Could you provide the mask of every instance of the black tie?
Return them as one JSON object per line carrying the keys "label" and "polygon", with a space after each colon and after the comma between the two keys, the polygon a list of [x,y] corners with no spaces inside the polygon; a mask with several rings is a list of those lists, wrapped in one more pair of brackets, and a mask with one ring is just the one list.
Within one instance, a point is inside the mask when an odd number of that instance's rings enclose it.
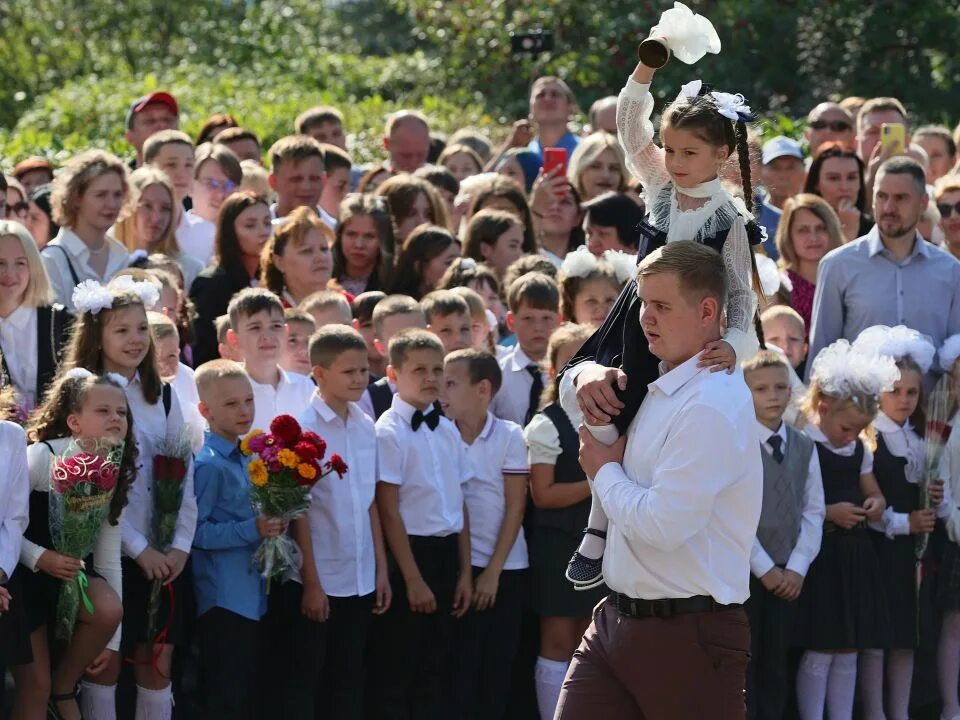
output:
{"label": "black tie", "polygon": [[768,442],[772,450],[772,455],[776,462],[782,463],[784,456],[782,447],[783,443],[783,438],[778,434],[774,434],[769,437]]}
{"label": "black tie", "polygon": [[430,431],[435,430],[440,421],[440,412],[435,406],[431,411],[425,414],[420,410],[416,410],[413,415],[411,421],[411,427],[416,432],[424,422]]}
{"label": "black tie", "polygon": [[539,407],[544,388],[541,369],[537,364],[531,364],[525,368],[532,378],[532,382],[529,394],[528,409],[524,421],[524,425],[528,424],[536,413]]}

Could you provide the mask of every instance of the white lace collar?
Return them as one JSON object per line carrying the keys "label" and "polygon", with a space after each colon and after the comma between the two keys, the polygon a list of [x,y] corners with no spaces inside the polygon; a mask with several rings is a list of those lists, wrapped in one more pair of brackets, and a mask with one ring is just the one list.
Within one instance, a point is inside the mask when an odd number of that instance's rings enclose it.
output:
{"label": "white lace collar", "polygon": [[723,191],[721,179],[718,177],[710,180],[690,188],[684,188],[674,184],[675,192],[692,198],[711,198]]}

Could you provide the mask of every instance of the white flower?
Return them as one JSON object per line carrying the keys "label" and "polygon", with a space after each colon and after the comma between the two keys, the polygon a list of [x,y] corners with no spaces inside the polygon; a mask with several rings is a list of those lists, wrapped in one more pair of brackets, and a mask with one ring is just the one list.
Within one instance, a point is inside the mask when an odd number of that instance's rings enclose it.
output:
{"label": "white flower", "polygon": [[70,379],[81,380],[94,376],[94,373],[82,367],[75,367],[65,373],[65,377]]}
{"label": "white flower", "polygon": [[841,339],[824,348],[813,361],[812,379],[817,381],[824,393],[835,397],[848,398],[859,395],[877,396],[892,389],[900,374],[893,358],[887,355],[881,355],[856,349],[846,339]]}
{"label": "white flower", "polygon": [[863,330],[853,343],[853,349],[863,352],[889,356],[897,360],[908,357],[919,366],[922,373],[927,373],[932,365],[936,351],[931,339],[915,330],[902,325],[891,327],[880,325],[876,325]]}
{"label": "white flower", "polygon": [[693,12],[683,3],[675,2],[674,7],[664,12],[651,36],[662,38],[676,57],[683,63],[692,64],[698,61],[707,53],[719,53],[721,49],[721,41],[712,23],[706,18]]}
{"label": "white flower", "polygon": [[742,115],[747,116],[751,114],[751,109],[745,102],[745,97],[741,94],[733,94],[722,92],[714,91],[710,93],[720,114],[734,122],[740,121]]}
{"label": "white flower", "polygon": [[112,280],[110,285],[117,290],[127,292],[131,292],[139,296],[146,310],[150,310],[154,308],[159,300],[160,296],[160,292],[154,283],[149,281],[137,281],[128,275],[122,275]]}
{"label": "white flower", "polygon": [[117,373],[111,372],[105,373],[105,377],[109,379],[125,390],[128,385],[128,380],[123,376]]}
{"label": "white flower", "polygon": [[633,277],[636,271],[637,257],[623,251],[607,250],[602,255],[603,260],[613,269],[619,283],[624,284]]}
{"label": "white flower", "polygon": [[956,334],[946,339],[943,345],[939,351],[939,362],[941,369],[945,372],[952,372],[953,367],[960,355],[960,334]]}
{"label": "white flower", "polygon": [[85,280],[76,286],[72,295],[72,301],[75,308],[80,312],[89,312],[95,315],[105,309],[111,309],[113,302],[113,296],[109,289],[94,280]]}
{"label": "white flower", "polygon": [[560,272],[566,277],[585,277],[589,275],[597,269],[598,263],[597,257],[584,246],[580,246],[576,250],[567,253],[561,265]]}

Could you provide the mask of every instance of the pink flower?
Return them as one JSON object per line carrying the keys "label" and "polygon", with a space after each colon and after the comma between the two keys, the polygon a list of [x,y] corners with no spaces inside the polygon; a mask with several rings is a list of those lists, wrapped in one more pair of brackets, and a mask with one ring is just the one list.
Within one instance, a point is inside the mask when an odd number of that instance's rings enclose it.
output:
{"label": "pink flower", "polygon": [[261,433],[249,439],[249,443],[250,452],[258,454],[262,453],[266,445],[267,434]]}

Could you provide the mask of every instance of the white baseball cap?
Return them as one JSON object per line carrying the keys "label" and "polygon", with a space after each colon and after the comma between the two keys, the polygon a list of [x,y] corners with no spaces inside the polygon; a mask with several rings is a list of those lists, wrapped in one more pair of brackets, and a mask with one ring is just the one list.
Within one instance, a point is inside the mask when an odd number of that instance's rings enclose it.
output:
{"label": "white baseball cap", "polygon": [[803,160],[803,155],[800,143],[790,138],[783,136],[778,136],[765,142],[762,148],[762,163],[765,165],[777,158],[787,156]]}

